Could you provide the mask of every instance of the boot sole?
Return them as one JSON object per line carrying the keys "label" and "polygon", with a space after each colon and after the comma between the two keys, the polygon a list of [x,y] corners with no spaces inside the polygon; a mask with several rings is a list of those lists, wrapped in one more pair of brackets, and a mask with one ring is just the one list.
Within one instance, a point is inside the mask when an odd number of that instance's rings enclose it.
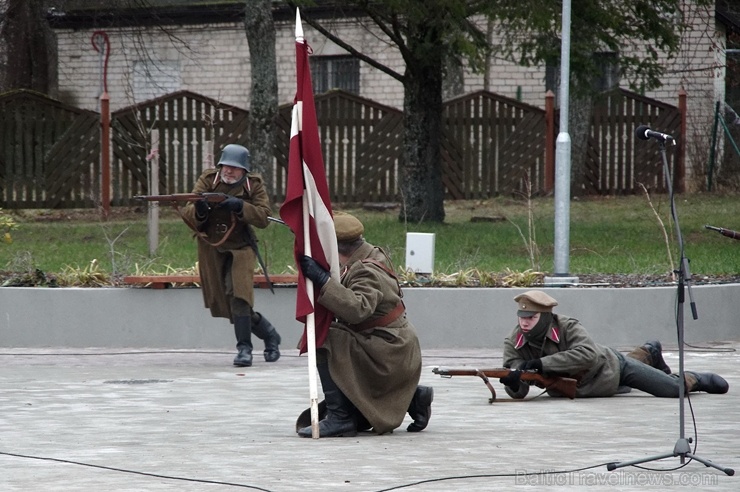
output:
{"label": "boot sole", "polygon": [[[330,438],[349,437],[353,437],[357,436],[357,430],[353,431],[349,431],[331,435],[329,436],[319,434],[319,438]],[[306,438],[312,437],[312,431],[310,427],[307,427],[307,432],[298,431],[298,435],[301,437]]]}

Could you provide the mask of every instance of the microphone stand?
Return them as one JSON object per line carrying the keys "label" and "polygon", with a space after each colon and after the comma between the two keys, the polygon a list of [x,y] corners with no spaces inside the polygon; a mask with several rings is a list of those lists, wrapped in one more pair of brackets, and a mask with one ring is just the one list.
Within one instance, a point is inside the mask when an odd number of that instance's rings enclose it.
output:
{"label": "microphone stand", "polygon": [[684,246],[676,210],[671,175],[666,154],[665,138],[659,141],[666,182],[669,193],[672,217],[680,250],[680,261],[678,273],[677,312],[677,333],[679,353],[679,424],[680,434],[672,452],[650,457],[623,462],[607,464],[607,470],[612,471],[616,469],[641,463],[673,457],[679,457],[682,465],[686,463],[686,458],[698,461],[708,467],[712,467],[723,472],[729,476],[734,476],[734,470],[730,468],[724,468],[708,460],[698,457],[691,452],[690,444],[694,439],[685,437],[684,425],[685,421],[684,402],[686,392],[684,366],[684,286],[688,291],[693,319],[699,319],[690,286],[691,275],[689,269],[689,262],[684,253]]}

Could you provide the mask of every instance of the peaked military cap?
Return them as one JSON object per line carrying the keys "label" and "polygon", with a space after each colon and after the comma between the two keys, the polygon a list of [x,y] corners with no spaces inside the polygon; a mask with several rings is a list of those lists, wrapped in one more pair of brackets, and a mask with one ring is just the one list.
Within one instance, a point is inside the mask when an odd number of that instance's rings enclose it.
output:
{"label": "peaked military cap", "polygon": [[555,299],[542,291],[531,290],[518,295],[514,298],[518,306],[517,317],[531,317],[537,313],[546,312],[552,312],[553,307],[557,305],[558,303]]}
{"label": "peaked military cap", "polygon": [[357,218],[350,214],[341,212],[336,212],[334,215],[334,223],[336,236],[338,242],[352,242],[361,237],[364,232],[364,226]]}

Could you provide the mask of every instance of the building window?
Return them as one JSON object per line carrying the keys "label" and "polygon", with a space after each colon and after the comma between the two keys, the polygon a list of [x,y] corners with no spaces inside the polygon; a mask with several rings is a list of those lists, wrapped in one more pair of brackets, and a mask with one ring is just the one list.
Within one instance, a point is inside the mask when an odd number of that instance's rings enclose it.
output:
{"label": "building window", "polygon": [[359,94],[359,60],[351,56],[315,56],[311,58],[312,77],[314,88],[314,93],[323,93],[332,89],[340,89],[355,94]]}
{"label": "building window", "polygon": [[[609,92],[619,87],[620,75],[619,58],[617,53],[613,52],[598,52],[593,54],[594,62],[597,69],[597,73],[592,80],[593,88],[596,92]],[[546,90],[552,90],[557,98],[559,94],[560,66],[549,63],[546,66],[545,80]]]}
{"label": "building window", "polygon": [[619,85],[620,74],[619,63],[619,59],[617,53],[613,52],[600,52],[593,55],[600,74],[594,81],[594,89],[599,92],[608,92],[616,89]]}
{"label": "building window", "polygon": [[133,84],[134,98],[138,102],[158,97],[169,93],[178,91],[181,86],[181,81],[180,64],[176,61],[157,61],[151,60],[141,61],[134,62],[133,73],[134,77]]}

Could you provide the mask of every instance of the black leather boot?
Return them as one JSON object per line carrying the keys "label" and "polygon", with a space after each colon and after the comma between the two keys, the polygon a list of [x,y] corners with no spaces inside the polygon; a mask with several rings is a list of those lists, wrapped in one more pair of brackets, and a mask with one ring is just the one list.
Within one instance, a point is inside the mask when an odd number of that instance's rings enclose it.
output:
{"label": "black leather boot", "polygon": [[714,373],[700,373],[685,371],[685,377],[686,385],[689,392],[703,391],[712,394],[723,394],[728,392],[729,385],[725,379]]}
{"label": "black leather boot", "polygon": [[650,341],[646,342],[643,346],[650,353],[651,363],[652,367],[654,367],[666,373],[667,374],[671,374],[671,369],[664,360],[662,354],[662,346],[660,342],[656,340],[657,341]]}
{"label": "black leather boot", "polygon": [[260,313],[254,312],[252,319],[252,332],[258,337],[263,340],[265,345],[264,352],[264,358],[266,362],[276,362],[280,357],[279,345],[281,342],[281,337],[272,324]]}
{"label": "black leather boot", "polygon": [[417,386],[415,393],[408,409],[408,413],[414,421],[407,428],[407,432],[419,432],[426,428],[431,416],[431,404],[433,400],[433,388],[426,386]]}
{"label": "black leather boot", "polygon": [[234,359],[233,364],[240,367],[248,367],[252,365],[252,351],[253,347],[251,339],[251,316],[242,316],[234,318],[234,327],[237,343],[236,345],[238,353]]}
{"label": "black leather boot", "polygon": [[[327,412],[326,417],[319,422],[319,437],[352,437],[357,435],[357,422],[355,413],[356,409],[349,399],[344,395],[331,378],[329,373],[328,364],[318,364],[317,368],[320,377],[325,399]],[[312,430],[311,425],[298,430],[299,437],[312,437]]]}

